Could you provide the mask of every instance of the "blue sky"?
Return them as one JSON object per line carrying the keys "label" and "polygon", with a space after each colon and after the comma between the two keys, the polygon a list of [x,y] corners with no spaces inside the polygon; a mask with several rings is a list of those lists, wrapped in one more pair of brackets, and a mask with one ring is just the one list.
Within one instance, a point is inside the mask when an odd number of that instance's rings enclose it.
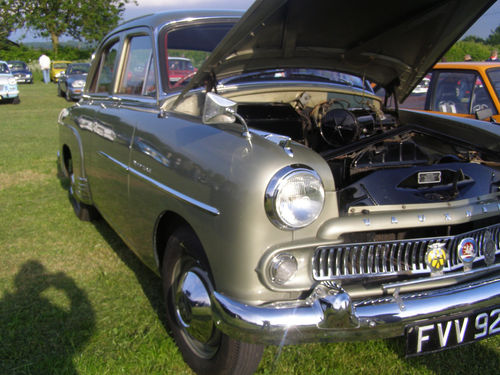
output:
{"label": "blue sky", "polygon": [[[128,4],[124,13],[123,18],[128,19],[163,10],[176,9],[237,9],[246,10],[254,0],[137,0],[138,6],[132,4]],[[500,25],[500,1],[496,2],[464,35],[473,35],[485,38]],[[28,34],[24,39],[22,38],[23,32],[17,32],[11,35],[11,39],[15,41],[28,42],[41,39],[34,39],[32,35]]]}

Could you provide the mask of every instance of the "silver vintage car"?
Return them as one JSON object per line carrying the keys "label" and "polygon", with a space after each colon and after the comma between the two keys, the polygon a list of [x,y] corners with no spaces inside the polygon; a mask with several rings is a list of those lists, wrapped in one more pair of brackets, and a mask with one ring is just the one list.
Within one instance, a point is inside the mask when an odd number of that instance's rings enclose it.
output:
{"label": "silver vintage car", "polygon": [[[419,355],[486,338],[500,332],[500,127],[486,122],[399,109],[396,104],[404,100],[438,59],[491,4],[491,0],[348,2],[325,0],[258,0],[244,13],[229,11],[199,11],[156,14],[125,22],[103,39],[96,52],[81,100],[59,115],[60,144],[58,154],[61,173],[70,179],[70,198],[79,219],[90,220],[101,215],[144,262],[162,276],[168,323],[185,361],[198,373],[249,374],[257,369],[264,345],[351,340],[406,336],[408,355]],[[169,57],[189,58],[196,70],[180,79],[170,80]],[[372,83],[385,87],[385,101],[373,94]]]}

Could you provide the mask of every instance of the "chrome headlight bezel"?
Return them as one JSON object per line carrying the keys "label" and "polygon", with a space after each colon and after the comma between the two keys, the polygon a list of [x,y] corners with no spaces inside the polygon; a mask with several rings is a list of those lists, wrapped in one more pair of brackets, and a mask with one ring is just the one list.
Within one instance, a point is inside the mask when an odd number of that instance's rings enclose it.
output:
{"label": "chrome headlight bezel", "polygon": [[[314,222],[320,215],[324,205],[324,200],[325,196],[323,183],[318,173],[309,167],[301,165],[292,165],[284,168],[279,171],[273,176],[268,185],[266,190],[264,203],[266,212],[271,222],[280,229],[287,230],[294,230],[306,227]],[[300,210],[300,200],[296,207],[291,206],[291,211],[292,215],[287,217],[280,204],[282,202],[281,196],[284,192],[286,187],[295,180],[297,184],[297,178],[305,183],[309,182],[309,187],[304,190],[314,193],[315,203],[309,206],[309,210]],[[311,196],[306,193],[302,197],[310,200]],[[304,216],[306,217],[300,218],[297,216]]]}

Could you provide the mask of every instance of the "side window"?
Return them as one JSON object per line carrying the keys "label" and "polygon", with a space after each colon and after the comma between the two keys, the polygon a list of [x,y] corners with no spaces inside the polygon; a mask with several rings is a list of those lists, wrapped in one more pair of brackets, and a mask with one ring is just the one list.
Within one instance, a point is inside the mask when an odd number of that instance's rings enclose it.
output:
{"label": "side window", "polygon": [[471,109],[471,114],[475,114],[478,111],[486,109],[491,109],[493,114],[497,114],[497,111],[487,90],[481,77],[478,77],[475,82],[474,87],[472,98]]}
{"label": "side window", "polygon": [[478,78],[477,74],[474,72],[439,72],[435,85],[435,89],[431,107],[431,110],[443,112],[465,114],[470,114],[471,102],[475,84]]}
{"label": "side window", "polygon": [[152,44],[149,36],[135,36],[129,39],[125,67],[119,87],[118,93],[132,95],[150,95],[156,91],[154,78],[154,66],[152,63]]}
{"label": "side window", "polygon": [[116,63],[119,56],[119,41],[117,40],[107,46],[102,54],[100,58],[99,69],[99,73],[96,81],[92,83],[91,91],[98,93],[111,93],[112,89],[113,79],[115,71],[117,65]]}

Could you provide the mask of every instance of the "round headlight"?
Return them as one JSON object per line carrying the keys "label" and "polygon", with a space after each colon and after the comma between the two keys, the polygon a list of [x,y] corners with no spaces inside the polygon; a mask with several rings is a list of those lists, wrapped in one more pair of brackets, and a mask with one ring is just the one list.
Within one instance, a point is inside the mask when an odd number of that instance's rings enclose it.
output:
{"label": "round headlight", "polygon": [[267,187],[265,199],[265,207],[269,218],[275,225],[282,229],[295,229],[302,228],[312,223],[320,214],[322,210],[324,202],[324,190],[322,182],[318,174],[314,171],[305,167],[294,167],[290,166],[279,171],[271,180]]}
{"label": "round headlight", "polygon": [[8,83],[11,85],[15,85],[17,82],[15,78],[13,77],[8,79]]}

